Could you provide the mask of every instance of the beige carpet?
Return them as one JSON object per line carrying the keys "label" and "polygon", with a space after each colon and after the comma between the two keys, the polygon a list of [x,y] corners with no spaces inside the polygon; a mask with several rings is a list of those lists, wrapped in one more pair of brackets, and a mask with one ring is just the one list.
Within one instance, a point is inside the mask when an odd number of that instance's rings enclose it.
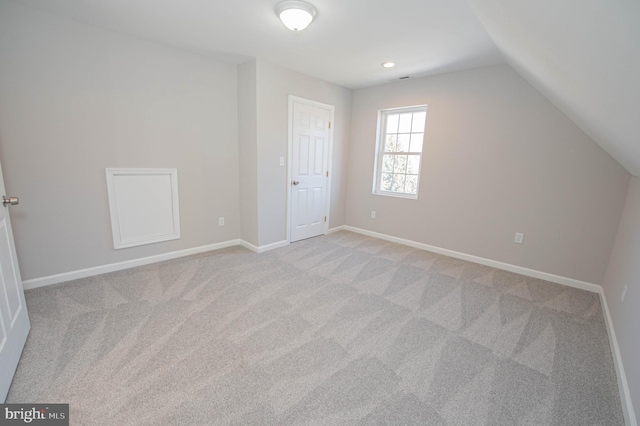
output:
{"label": "beige carpet", "polygon": [[28,291],[26,296],[33,327],[6,402],[70,402],[72,425],[303,424],[542,425],[619,425],[624,424],[613,363],[599,299],[595,294],[347,232],[340,232],[259,254],[237,247]]}

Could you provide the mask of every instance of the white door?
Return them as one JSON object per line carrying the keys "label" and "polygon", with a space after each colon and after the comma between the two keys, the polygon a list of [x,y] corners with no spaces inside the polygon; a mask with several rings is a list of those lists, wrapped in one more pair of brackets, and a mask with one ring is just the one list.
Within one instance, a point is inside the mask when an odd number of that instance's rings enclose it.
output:
{"label": "white door", "polygon": [[[0,207],[0,400],[4,403],[30,329],[30,323],[28,317],[20,273],[18,266],[13,236],[8,209],[8,204],[2,203]],[[6,194],[2,175],[2,171],[0,166],[0,196]],[[17,204],[17,199],[13,202]]]}
{"label": "white door", "polygon": [[291,228],[290,241],[292,242],[324,234],[325,230],[327,198],[330,124],[332,110],[308,104],[301,101],[293,100],[292,127],[291,190]]}

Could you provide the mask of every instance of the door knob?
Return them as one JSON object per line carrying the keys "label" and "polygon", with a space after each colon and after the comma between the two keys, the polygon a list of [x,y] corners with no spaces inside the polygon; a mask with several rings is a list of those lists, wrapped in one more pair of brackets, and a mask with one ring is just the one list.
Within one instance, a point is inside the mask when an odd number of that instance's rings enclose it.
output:
{"label": "door knob", "polygon": [[15,205],[19,204],[19,198],[15,197],[7,197],[3,195],[2,200],[3,205],[6,206],[11,205]]}
{"label": "door knob", "polygon": [[292,183],[294,185],[298,185],[299,183],[299,181],[293,180]]}

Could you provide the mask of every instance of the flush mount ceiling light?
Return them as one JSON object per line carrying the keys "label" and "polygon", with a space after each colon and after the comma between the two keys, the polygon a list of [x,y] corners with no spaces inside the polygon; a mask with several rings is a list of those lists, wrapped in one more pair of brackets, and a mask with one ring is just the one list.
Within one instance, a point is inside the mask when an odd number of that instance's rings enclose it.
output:
{"label": "flush mount ceiling light", "polygon": [[385,68],[391,68],[395,66],[397,64],[394,62],[387,61],[389,62],[383,62],[381,65]]}
{"label": "flush mount ceiling light", "polygon": [[299,31],[305,29],[314,19],[317,13],[315,8],[310,4],[306,2],[297,0],[292,0],[290,1],[286,1],[279,3],[276,7],[276,13],[286,27],[294,31]]}

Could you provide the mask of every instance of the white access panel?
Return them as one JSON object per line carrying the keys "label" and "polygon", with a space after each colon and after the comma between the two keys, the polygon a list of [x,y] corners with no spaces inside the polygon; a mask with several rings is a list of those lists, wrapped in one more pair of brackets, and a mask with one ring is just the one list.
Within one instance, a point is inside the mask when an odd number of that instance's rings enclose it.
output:
{"label": "white access panel", "polygon": [[154,169],[106,168],[107,187],[110,209],[114,247],[118,249],[172,240],[180,238],[179,202],[178,191],[177,169]]}

